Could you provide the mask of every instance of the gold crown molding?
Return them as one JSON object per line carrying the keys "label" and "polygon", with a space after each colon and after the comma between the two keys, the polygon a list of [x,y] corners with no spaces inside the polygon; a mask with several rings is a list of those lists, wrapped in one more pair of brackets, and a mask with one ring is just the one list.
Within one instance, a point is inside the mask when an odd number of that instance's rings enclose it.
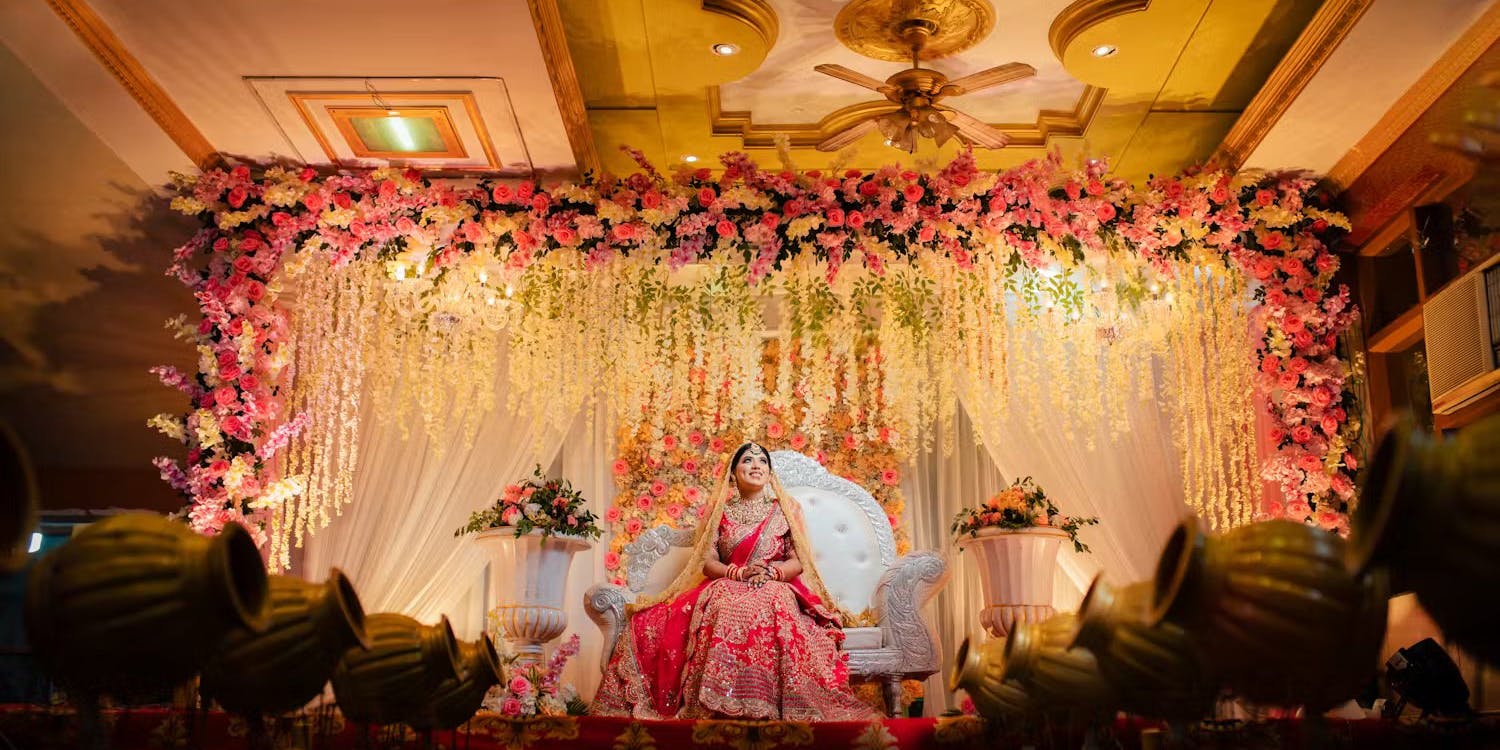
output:
{"label": "gold crown molding", "polygon": [[[884,101],[864,102],[831,112],[816,123],[796,124],[754,124],[751,111],[722,109],[720,89],[714,85],[708,89],[709,115],[713,136],[740,136],[744,149],[773,148],[779,136],[786,136],[791,147],[814,147],[826,138],[865,117],[899,109],[898,105]],[[1087,85],[1072,110],[1041,110],[1035,123],[993,124],[1011,136],[1011,146],[1045,146],[1051,138],[1083,136],[1105,97],[1106,89]]]}
{"label": "gold crown molding", "polygon": [[764,0],[703,0],[702,8],[707,11],[723,15],[745,23],[761,37],[767,51],[775,44],[779,35],[779,20],[773,8]]}
{"label": "gold crown molding", "polygon": [[601,171],[601,164],[589,123],[577,74],[567,43],[564,27],[556,0],[527,0],[549,77],[574,157],[581,171],[597,173]]}
{"label": "gold crown molding", "polygon": [[201,169],[207,169],[219,160],[218,152],[131,53],[124,47],[123,43],[84,0],[47,0],[49,5],[178,147]]}
{"label": "gold crown molding", "polygon": [[1058,60],[1062,62],[1064,52],[1076,37],[1088,29],[1110,19],[1122,15],[1146,10],[1150,4],[1150,0],[1078,0],[1067,7],[1055,18],[1049,30],[1049,42]]}
{"label": "gold crown molding", "polygon": [[1360,19],[1374,0],[1326,0],[1236,121],[1214,154],[1212,159],[1231,169],[1238,168],[1260,143]]}
{"label": "gold crown molding", "polygon": [[1330,170],[1325,179],[1331,185],[1341,188],[1349,187],[1383,154],[1492,46],[1500,39],[1500,4],[1492,7],[1456,41],[1443,54],[1395,103],[1381,118]]}

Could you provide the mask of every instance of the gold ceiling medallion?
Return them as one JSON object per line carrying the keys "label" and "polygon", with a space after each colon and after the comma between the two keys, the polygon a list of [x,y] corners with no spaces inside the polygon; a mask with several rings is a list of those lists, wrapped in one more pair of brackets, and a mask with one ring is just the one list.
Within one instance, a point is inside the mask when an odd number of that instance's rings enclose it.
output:
{"label": "gold ceiling medallion", "polygon": [[852,0],[840,10],[835,20],[835,34],[840,42],[858,54],[880,60],[898,62],[912,62],[914,47],[920,48],[920,60],[930,60],[949,56],[972,47],[989,35],[995,23],[994,10],[987,0]]}

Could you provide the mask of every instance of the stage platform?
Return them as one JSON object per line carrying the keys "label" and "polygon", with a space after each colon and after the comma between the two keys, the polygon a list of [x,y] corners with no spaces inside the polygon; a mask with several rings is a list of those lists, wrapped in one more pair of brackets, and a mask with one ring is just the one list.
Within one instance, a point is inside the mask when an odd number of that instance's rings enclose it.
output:
{"label": "stage platform", "polygon": [[[406,728],[370,727],[346,723],[335,711],[319,711],[277,719],[257,729],[242,719],[217,712],[193,712],[161,708],[109,709],[102,715],[106,746],[118,750],[416,750],[426,748],[449,750],[666,750],[677,747],[707,750],[829,750],[844,748],[867,750],[1050,748],[1065,750],[1084,746],[1084,734],[1074,727],[1034,727],[1024,733],[990,726],[974,716],[828,723],[716,721],[640,722],[616,718],[568,717],[511,720],[495,714],[480,714],[459,730],[434,732],[428,737]],[[1457,750],[1500,748],[1500,728],[1493,720],[1446,728],[1384,721],[1327,721],[1317,728],[1293,719],[1192,731],[1187,748],[1450,748]],[[0,748],[20,750],[69,750],[80,747],[80,717],[72,707],[0,706]],[[1142,748],[1142,730],[1160,728],[1156,723],[1122,719],[1096,737],[1100,747],[1121,750]]]}

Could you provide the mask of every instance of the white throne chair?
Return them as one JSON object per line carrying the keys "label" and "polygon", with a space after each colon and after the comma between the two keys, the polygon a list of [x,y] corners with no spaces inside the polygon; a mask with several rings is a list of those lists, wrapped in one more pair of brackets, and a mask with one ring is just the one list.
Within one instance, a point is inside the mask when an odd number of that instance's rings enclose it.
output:
{"label": "white throne chair", "polygon": [[[851,677],[881,680],[889,715],[899,711],[902,679],[924,679],[939,670],[942,662],[936,635],[919,611],[948,579],[944,558],[927,550],[896,558],[894,537],[885,513],[868,491],[851,481],[831,474],[813,459],[793,451],[772,452],[772,464],[783,488],[799,502],[804,512],[814,560],[830,596],[846,613],[874,612],[877,626],[845,627],[843,650],[848,652]],[[604,634],[601,669],[607,666],[626,620],[625,606],[636,596],[661,592],[687,561],[695,529],[675,529],[666,525],[650,528],[627,546],[626,588],[602,583],[585,591],[585,609]]]}

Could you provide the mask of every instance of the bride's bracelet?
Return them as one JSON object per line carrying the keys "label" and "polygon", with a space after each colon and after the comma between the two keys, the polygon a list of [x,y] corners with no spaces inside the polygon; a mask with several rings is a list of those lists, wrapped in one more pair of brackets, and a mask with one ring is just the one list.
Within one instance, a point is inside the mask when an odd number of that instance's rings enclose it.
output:
{"label": "bride's bracelet", "polygon": [[777,566],[773,564],[768,564],[767,567],[769,570],[772,578],[777,581],[783,581],[783,575],[781,569]]}
{"label": "bride's bracelet", "polygon": [[739,565],[731,563],[729,563],[726,567],[725,577],[734,580],[742,580],[736,574],[741,569]]}

